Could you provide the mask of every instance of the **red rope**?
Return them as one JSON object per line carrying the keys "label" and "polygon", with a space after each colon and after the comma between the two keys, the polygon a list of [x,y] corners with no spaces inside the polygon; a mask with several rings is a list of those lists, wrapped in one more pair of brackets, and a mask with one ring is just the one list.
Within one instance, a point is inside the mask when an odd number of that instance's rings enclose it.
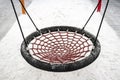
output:
{"label": "red rope", "polygon": [[88,38],[87,38],[83,35],[75,33],[76,32],[70,32],[60,31],[56,32],[58,31],[54,32],[50,32],[46,34],[42,34],[42,35],[36,38],[30,43],[31,47],[29,47],[31,52],[33,52],[30,54],[36,57],[40,59],[38,60],[42,60],[50,63],[67,63],[71,62],[76,61],[84,57],[86,57],[86,54],[91,51],[92,44],[90,43]]}
{"label": "red rope", "polygon": [[[101,11],[102,1],[103,0],[98,0],[99,6],[98,4],[97,11],[98,12],[100,12]],[[100,3],[99,4],[99,2],[100,2]]]}

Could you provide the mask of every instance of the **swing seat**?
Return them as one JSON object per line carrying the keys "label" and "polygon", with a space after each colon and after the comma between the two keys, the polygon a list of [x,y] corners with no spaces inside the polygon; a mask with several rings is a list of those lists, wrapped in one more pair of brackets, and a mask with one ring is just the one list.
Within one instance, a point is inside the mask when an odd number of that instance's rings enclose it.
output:
{"label": "swing seat", "polygon": [[25,38],[23,33],[22,28],[19,21],[15,8],[12,0],[11,1],[16,18],[18,22],[21,33],[24,40],[21,45],[21,53],[24,58],[28,63],[37,68],[49,71],[60,72],[64,72],[76,70],[84,67],[88,65],[94,61],[98,56],[100,52],[101,48],[100,43],[97,39],[101,28],[104,17],[108,6],[109,0],[107,1],[105,9],[103,13],[102,19],[101,19],[99,27],[97,33],[97,35],[95,36],[88,32],[84,30],[87,24],[90,20],[96,10],[98,6],[101,6],[101,0],[99,0],[99,2],[86,22],[82,29],[70,26],[54,26],[46,28],[39,30],[32,19],[29,14],[20,0],[19,0],[22,6],[29,18],[33,24],[36,30],[36,31],[29,35]]}
{"label": "swing seat", "polygon": [[[55,26],[46,28],[40,30],[41,32],[41,36],[37,31],[31,34],[26,38],[27,43],[27,47],[24,41],[23,42],[21,46],[21,51],[22,55],[27,62],[33,66],[38,68],[41,69],[49,71],[59,72],[63,72],[76,70],[84,67],[88,65],[94,61],[98,56],[100,52],[101,47],[99,42],[97,39],[96,43],[94,43],[95,39],[95,36],[86,31],[81,32],[81,29],[73,27],[67,26]],[[65,51],[66,50],[65,46],[66,48],[67,46],[68,52],[63,52],[62,49]],[[71,37],[71,41],[68,40],[70,40],[69,38]],[[79,38],[80,36],[81,38],[81,39]],[[60,48],[61,45],[62,48]],[[86,48],[88,50],[85,50]],[[91,50],[90,48],[91,45]],[[54,34],[54,38],[53,36]],[[90,42],[91,40],[91,44]],[[73,47],[72,45],[73,43]],[[84,50],[82,50],[83,48]],[[71,54],[70,52],[71,50]],[[62,33],[63,32],[65,33]],[[78,38],[80,39],[77,39]],[[62,40],[59,40],[60,39]],[[56,48],[57,47],[59,48]]]}

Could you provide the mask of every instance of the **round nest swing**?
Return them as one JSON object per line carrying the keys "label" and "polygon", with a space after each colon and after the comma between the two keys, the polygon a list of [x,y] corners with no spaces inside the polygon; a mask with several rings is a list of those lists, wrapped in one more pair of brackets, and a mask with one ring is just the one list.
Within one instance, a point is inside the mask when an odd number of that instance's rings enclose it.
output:
{"label": "round nest swing", "polygon": [[52,27],[46,28],[39,30],[41,31],[41,35],[37,32],[35,32],[29,35],[26,39],[28,45],[27,47],[24,41],[23,42],[21,46],[21,52],[26,61],[32,65],[33,66],[44,70],[53,71],[61,72],[62,71],[70,71],[79,69],[84,67],[88,65],[94,61],[98,56],[100,52],[100,44],[98,40],[97,40],[95,44],[94,43],[95,37],[91,34],[85,31],[82,33],[86,33],[84,34],[81,33],[81,29],[75,28],[76,27],[60,26],[56,26]]}
{"label": "round nest swing", "polygon": [[59,72],[63,72],[76,70],[84,67],[88,65],[94,61],[98,56],[100,52],[101,48],[100,43],[97,38],[99,34],[104,17],[106,12],[109,0],[108,0],[102,17],[98,31],[96,36],[95,36],[88,32],[84,30],[84,29],[94,13],[98,6],[100,5],[101,1],[101,0],[99,2],[93,11],[86,23],[82,29],[70,26],[55,26],[49,27],[42,29],[39,30],[36,26],[29,14],[20,0],[19,0],[21,4],[28,16],[32,22],[37,31],[32,33],[25,38],[16,12],[15,7],[12,0],[11,0],[12,6],[17,19],[22,36],[24,40],[21,45],[21,53],[24,58],[28,63],[37,68],[49,71]]}

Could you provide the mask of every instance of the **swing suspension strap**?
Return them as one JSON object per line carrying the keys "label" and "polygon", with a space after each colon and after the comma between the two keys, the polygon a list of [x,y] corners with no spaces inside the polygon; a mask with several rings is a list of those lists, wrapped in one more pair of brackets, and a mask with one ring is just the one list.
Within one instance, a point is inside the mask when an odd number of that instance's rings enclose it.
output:
{"label": "swing suspension strap", "polygon": [[11,1],[11,3],[16,17],[19,27],[20,30],[24,41],[26,46],[27,46],[27,41],[25,39],[23,31],[18,17],[14,4],[12,0]]}
{"label": "swing suspension strap", "polygon": [[99,0],[98,4],[96,6],[89,17],[82,29],[81,31],[83,31],[88,23],[95,12],[99,5],[100,3],[101,5],[101,0]]}
{"label": "swing suspension strap", "polygon": [[[19,27],[20,30],[24,41],[26,46],[27,46],[27,42],[24,35],[20,22],[18,17],[17,12],[15,8],[15,6],[13,2],[13,0],[11,0],[11,2],[15,15],[16,18],[18,23]],[[37,31],[40,33],[39,29],[38,29],[33,20],[29,14],[21,1],[19,0],[19,1],[22,6],[22,7],[25,11],[32,23]]]}
{"label": "swing suspension strap", "polygon": [[[109,0],[107,0],[107,1],[103,14],[102,19],[101,19],[97,33],[97,35],[96,35],[94,43],[96,43],[96,41],[98,37],[100,31],[103,21],[103,20],[105,16],[106,11],[108,6]],[[20,24],[20,21],[19,21],[17,13],[14,5],[12,0],[11,0],[12,6],[17,20],[21,33],[27,47],[27,42],[26,42],[22,28]],[[84,31],[85,28],[88,23],[95,12],[98,7],[101,3],[101,0],[99,0],[98,4],[96,6],[89,17],[82,29],[81,31]],[[21,5],[25,11],[27,15],[31,21],[37,31],[40,33],[40,31],[35,24],[33,20],[29,14],[25,7],[20,0],[19,1]]]}
{"label": "swing suspension strap", "polygon": [[19,1],[20,3],[28,16],[35,28],[39,33],[39,30],[31,17],[25,7],[20,0]]}
{"label": "swing suspension strap", "polygon": [[[94,43],[96,43],[98,37],[100,32],[103,21],[104,17],[105,17],[105,13],[106,13],[109,2],[109,0],[107,0],[107,2],[103,13],[102,18],[100,22],[99,27],[97,33],[96,37],[95,35],[95,39]],[[92,12],[90,16],[83,27],[81,31],[83,31],[88,23],[95,12],[99,5],[101,5],[101,0],[99,0],[99,1],[95,8]]]}
{"label": "swing suspension strap", "polygon": [[99,26],[96,37],[94,42],[96,43],[97,37],[98,39],[99,32],[100,32],[103,21],[103,20],[105,16],[105,14],[107,10],[109,2],[109,0],[107,0],[107,1],[104,12],[103,11],[103,15]]}

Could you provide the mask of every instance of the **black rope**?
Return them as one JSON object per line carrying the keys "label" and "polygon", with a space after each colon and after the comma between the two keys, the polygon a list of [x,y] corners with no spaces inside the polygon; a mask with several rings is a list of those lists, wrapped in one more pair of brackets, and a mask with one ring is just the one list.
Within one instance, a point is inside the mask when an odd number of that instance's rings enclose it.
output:
{"label": "black rope", "polygon": [[102,0],[100,0],[93,11],[92,12],[90,16],[81,30],[82,31],[83,31],[88,23],[95,12],[97,8],[101,1]]}
{"label": "black rope", "polygon": [[12,0],[11,1],[11,3],[16,17],[20,30],[24,41],[26,46],[27,46],[27,43],[24,36],[21,25],[20,26],[20,21],[19,21],[17,13],[14,5]]}
{"label": "black rope", "polygon": [[[107,0],[107,1],[103,15],[101,20],[97,34],[95,38],[95,44],[97,39],[102,25],[105,14],[108,6],[109,0]],[[20,30],[26,45],[28,44],[26,43],[24,35],[19,21],[15,8],[12,0],[11,1],[13,8],[17,21],[19,25]],[[41,32],[39,30],[32,19],[28,12],[20,0],[19,1],[20,3],[28,16],[31,21],[38,32]],[[88,19],[85,24],[81,30],[82,31],[83,31],[88,23],[95,12],[97,8],[101,1],[102,0],[100,0],[95,8]]]}
{"label": "black rope", "polygon": [[95,40],[96,41],[94,42],[95,44],[98,37],[99,33],[100,32],[103,21],[103,20],[105,16],[106,11],[109,3],[109,0],[107,0],[107,1],[104,12],[103,13],[103,14],[99,27]]}
{"label": "black rope", "polygon": [[38,32],[40,32],[36,25],[35,24],[33,20],[24,6],[20,0],[19,1],[26,13],[33,24],[35,28]]}

